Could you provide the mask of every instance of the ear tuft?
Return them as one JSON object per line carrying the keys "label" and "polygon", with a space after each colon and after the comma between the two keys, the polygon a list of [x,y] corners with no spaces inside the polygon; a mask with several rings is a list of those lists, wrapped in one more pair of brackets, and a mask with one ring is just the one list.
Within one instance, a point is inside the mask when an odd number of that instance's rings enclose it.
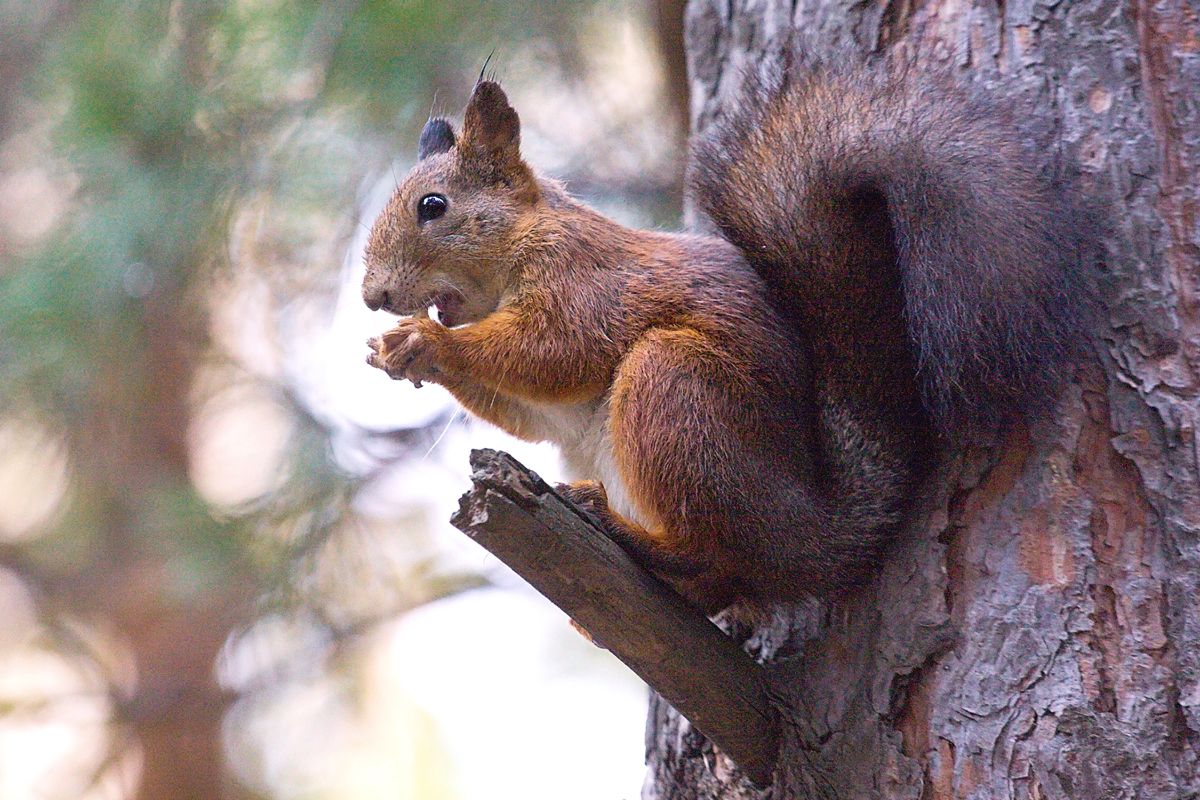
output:
{"label": "ear tuft", "polygon": [[465,110],[461,144],[476,155],[492,158],[500,161],[519,160],[520,121],[516,111],[509,104],[505,94],[498,84],[492,81],[480,81],[476,86]]}
{"label": "ear tuft", "polygon": [[435,118],[429,120],[423,128],[418,145],[418,159],[423,160],[432,155],[447,152],[455,146],[456,138],[450,123],[445,118]]}

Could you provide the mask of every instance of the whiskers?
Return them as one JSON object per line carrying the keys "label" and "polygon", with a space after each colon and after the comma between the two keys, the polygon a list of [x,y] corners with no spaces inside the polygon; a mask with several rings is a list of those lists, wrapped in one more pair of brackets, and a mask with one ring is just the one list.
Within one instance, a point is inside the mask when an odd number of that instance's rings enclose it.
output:
{"label": "whiskers", "polygon": [[446,424],[440,433],[421,458],[423,462],[432,454],[445,437],[451,428],[463,412],[463,408],[456,404],[449,417]]}

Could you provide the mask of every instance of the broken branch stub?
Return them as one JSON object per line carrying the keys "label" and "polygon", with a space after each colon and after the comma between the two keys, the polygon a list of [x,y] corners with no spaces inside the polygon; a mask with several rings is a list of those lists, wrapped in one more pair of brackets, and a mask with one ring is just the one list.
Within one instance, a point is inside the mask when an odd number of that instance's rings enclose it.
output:
{"label": "broken branch stub", "polygon": [[471,457],[475,487],[461,498],[459,510],[450,522],[495,555],[559,607],[629,667],[730,757],[752,781],[763,787],[771,782],[778,748],[778,720],[767,699],[765,677],[760,666],[699,611],[641,568],[583,512],[509,455],[491,450],[474,450]]}

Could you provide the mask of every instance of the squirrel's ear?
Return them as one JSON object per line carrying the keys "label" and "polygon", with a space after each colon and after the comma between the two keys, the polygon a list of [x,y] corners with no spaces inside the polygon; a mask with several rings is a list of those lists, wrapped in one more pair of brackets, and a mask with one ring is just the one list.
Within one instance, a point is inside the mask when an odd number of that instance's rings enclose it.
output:
{"label": "squirrel's ear", "polygon": [[450,123],[445,118],[433,118],[428,121],[422,131],[418,146],[418,159],[423,160],[432,155],[447,152],[455,146],[456,138]]}
{"label": "squirrel's ear", "polygon": [[509,104],[505,94],[498,84],[492,81],[482,81],[477,84],[465,110],[461,142],[461,146],[474,154],[492,158],[500,161],[519,160],[520,121],[516,112]]}

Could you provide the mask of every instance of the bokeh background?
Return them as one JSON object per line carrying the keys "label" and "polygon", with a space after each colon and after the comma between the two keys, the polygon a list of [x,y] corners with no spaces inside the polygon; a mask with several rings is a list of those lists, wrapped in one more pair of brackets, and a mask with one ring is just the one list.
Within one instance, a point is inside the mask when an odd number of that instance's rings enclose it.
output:
{"label": "bokeh background", "polygon": [[522,115],[526,159],[630,225],[670,227],[678,220],[683,95],[679,2],[620,0],[190,0],[3,0],[0,4],[0,800],[79,798],[631,799],[640,788],[646,689],[623,666],[573,633],[564,617],[446,522],[468,482],[467,454],[472,445],[507,448],[551,479],[560,476],[555,454],[466,419],[440,387],[411,388],[364,366],[365,339],[390,325],[358,300],[362,247],[369,224],[413,159],[418,131],[431,112],[457,116],[485,62]]}

